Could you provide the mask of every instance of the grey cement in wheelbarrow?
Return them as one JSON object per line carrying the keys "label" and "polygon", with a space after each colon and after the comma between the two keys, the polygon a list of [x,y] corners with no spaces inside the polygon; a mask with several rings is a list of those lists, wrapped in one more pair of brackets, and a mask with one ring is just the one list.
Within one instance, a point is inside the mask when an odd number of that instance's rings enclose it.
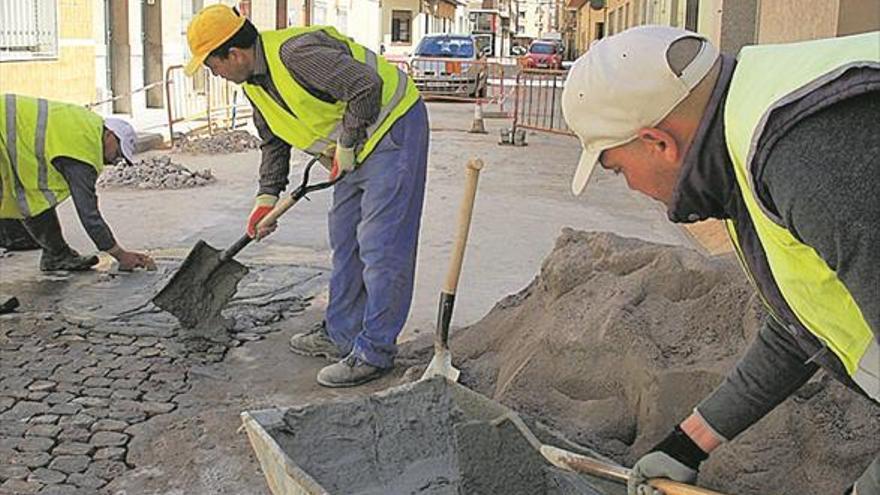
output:
{"label": "grey cement in wheelbarrow", "polygon": [[590,495],[623,493],[621,487],[564,472],[548,464],[509,421],[496,424],[492,421],[511,412],[507,408],[443,378],[436,378],[394,388],[367,397],[288,408],[242,413],[243,420],[272,492],[276,495],[309,494],[380,495],[397,494],[458,494],[553,495],[581,494]]}

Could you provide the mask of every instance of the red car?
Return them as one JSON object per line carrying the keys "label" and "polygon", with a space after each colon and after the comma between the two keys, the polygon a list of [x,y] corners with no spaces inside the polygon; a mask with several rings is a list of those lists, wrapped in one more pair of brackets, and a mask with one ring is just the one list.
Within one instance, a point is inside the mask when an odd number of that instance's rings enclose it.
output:
{"label": "red car", "polygon": [[557,43],[550,41],[535,41],[530,44],[524,65],[528,68],[535,68],[561,70],[562,66],[562,56],[560,47]]}

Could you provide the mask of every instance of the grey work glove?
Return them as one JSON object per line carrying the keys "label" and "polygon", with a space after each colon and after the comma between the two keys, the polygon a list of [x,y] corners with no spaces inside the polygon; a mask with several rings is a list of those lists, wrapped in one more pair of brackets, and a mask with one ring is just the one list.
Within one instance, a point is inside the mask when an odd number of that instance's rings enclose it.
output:
{"label": "grey work glove", "polygon": [[691,484],[696,481],[700,463],[708,457],[677,425],[674,430],[650,452],[638,460],[631,472],[627,485],[627,495],[663,495],[663,491],[655,488],[647,483],[650,478],[667,478],[674,481]]}
{"label": "grey work glove", "polygon": [[644,456],[636,463],[631,472],[627,485],[627,495],[663,495],[663,491],[653,487],[647,483],[650,478],[667,478],[675,481],[692,484],[697,480],[698,471],[691,468],[662,452],[650,452]]}

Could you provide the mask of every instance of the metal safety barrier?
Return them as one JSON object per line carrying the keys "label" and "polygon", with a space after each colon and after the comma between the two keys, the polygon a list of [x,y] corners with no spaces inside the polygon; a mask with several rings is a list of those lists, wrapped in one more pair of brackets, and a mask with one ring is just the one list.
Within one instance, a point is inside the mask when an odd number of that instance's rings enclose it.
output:
{"label": "metal safety barrier", "polygon": [[234,84],[210,73],[208,69],[202,68],[192,77],[185,76],[183,65],[175,65],[166,69],[165,86],[169,133],[172,145],[175,138],[174,125],[186,122],[200,124],[196,126],[206,129],[209,134],[221,129],[231,129],[251,115],[251,108],[241,89]]}
{"label": "metal safety barrier", "polygon": [[514,96],[513,129],[521,128],[567,135],[574,135],[567,125],[562,112],[561,96],[568,71],[550,70],[524,69],[517,75]]}

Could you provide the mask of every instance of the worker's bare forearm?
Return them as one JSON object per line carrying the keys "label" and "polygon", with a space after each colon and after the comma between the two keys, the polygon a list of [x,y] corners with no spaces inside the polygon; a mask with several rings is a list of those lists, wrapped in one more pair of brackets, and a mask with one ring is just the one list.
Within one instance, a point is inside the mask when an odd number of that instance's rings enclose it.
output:
{"label": "worker's bare forearm", "polygon": [[773,321],[769,320],[762,328],[744,355],[718,388],[698,405],[696,412],[708,425],[713,433],[719,436],[719,441],[730,440],[759,420],[812,377],[818,369],[817,365],[807,362],[809,358],[797,344],[795,338]]}

